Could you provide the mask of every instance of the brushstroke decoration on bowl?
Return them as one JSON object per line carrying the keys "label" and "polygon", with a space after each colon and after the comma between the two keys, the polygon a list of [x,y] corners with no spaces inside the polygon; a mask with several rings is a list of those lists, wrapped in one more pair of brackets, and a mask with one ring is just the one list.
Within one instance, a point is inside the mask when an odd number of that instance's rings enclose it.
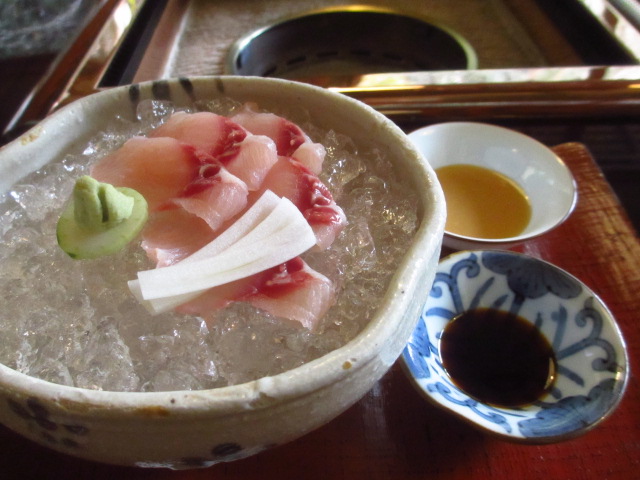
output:
{"label": "brushstroke decoration on bowl", "polygon": [[[509,440],[527,443],[552,443],[573,438],[590,430],[612,413],[622,398],[629,375],[625,343],[611,313],[600,299],[585,285],[576,278],[550,263],[514,252],[486,250],[458,252],[440,261],[434,283],[418,324],[402,355],[404,367],[416,387],[432,403],[468,421],[480,429]],[[557,363],[557,377],[551,389],[535,402],[523,406],[508,408],[486,404],[468,395],[455,384],[443,366],[440,348],[440,340],[445,326],[462,313],[477,308],[491,308],[511,312],[531,322],[550,341]]]}

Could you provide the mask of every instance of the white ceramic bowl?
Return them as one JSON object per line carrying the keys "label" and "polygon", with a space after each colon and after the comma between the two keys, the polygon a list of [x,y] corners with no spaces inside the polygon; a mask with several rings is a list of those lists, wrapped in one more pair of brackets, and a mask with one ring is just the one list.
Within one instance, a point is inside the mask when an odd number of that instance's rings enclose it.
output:
{"label": "white ceramic bowl", "polygon": [[[402,356],[407,371],[421,393],[437,406],[466,420],[482,430],[509,440],[527,443],[548,443],[566,440],[587,432],[612,413],[622,398],[629,376],[628,362],[625,344],[615,320],[605,305],[587,286],[566,272],[544,261],[513,252],[486,250],[457,252],[443,259],[439,265],[434,283],[420,320]],[[516,408],[499,407],[486,404],[470,396],[453,382],[444,368],[440,352],[440,339],[443,330],[449,322],[465,311],[483,307],[492,307],[515,313],[535,325],[551,344],[557,361],[557,376],[552,389],[535,403]],[[510,342],[506,335],[503,342]]]}
{"label": "white ceramic bowl", "polygon": [[29,377],[0,364],[0,422],[30,439],[65,453],[93,460],[116,464],[184,468],[207,465],[249,456],[266,448],[292,440],[328,422],[361,398],[397,359],[414,327],[434,276],[440,252],[445,220],[444,198],[434,173],[399,128],[383,116],[360,102],[317,87],[280,80],[243,77],[211,77],[156,82],[111,89],[80,100],[62,109],[16,140],[0,150],[0,191],[5,191],[22,177],[70,150],[84,146],[93,135],[102,130],[117,116],[134,120],[137,102],[144,99],[157,98],[171,99],[177,107],[192,105],[195,101],[228,97],[240,101],[254,101],[266,109],[282,111],[282,105],[294,105],[313,113],[315,125],[349,135],[357,145],[375,146],[394,160],[396,171],[402,180],[416,187],[420,227],[398,267],[379,309],[366,328],[350,343],[314,361],[284,373],[239,385],[210,390],[133,393],[98,391],[62,386]]}
{"label": "white ceramic bowl", "polygon": [[410,133],[409,137],[435,170],[446,165],[463,163],[487,168],[501,173],[519,184],[529,198],[532,210],[530,222],[520,235],[507,238],[476,238],[445,231],[444,246],[457,250],[480,248],[505,248],[525,241],[548,232],[559,225],[570,215],[577,201],[577,190],[574,178],[562,160],[543,144],[523,134],[499,126],[470,122],[450,122],[424,127]]}

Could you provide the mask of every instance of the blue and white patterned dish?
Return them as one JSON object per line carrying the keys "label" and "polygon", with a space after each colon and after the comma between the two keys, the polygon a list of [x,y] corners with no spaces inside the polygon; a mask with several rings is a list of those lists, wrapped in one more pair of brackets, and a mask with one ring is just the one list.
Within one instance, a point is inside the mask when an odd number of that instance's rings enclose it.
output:
{"label": "blue and white patterned dish", "polygon": [[[628,363],[624,340],[609,310],[593,292],[576,278],[549,263],[518,253],[489,250],[459,252],[441,260],[433,286],[420,319],[402,355],[404,365],[419,390],[436,405],[462,417],[481,429],[512,440],[530,443],[548,443],[569,439],[588,431],[610,414],[621,400],[628,378]],[[443,367],[439,351],[439,339],[446,324],[464,311],[482,307],[510,311],[534,323],[552,345],[558,365],[557,379],[551,391],[533,404],[517,408],[506,408],[483,404],[462,391],[453,383]]]}

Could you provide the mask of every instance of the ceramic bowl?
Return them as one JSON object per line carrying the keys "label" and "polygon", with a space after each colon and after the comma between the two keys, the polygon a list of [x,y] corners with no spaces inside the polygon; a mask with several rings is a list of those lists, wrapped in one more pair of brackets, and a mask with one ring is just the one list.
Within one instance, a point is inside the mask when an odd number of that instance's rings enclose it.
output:
{"label": "ceramic bowl", "polygon": [[410,133],[409,137],[434,169],[453,164],[468,164],[487,168],[499,172],[517,183],[525,192],[531,205],[531,219],[522,233],[516,236],[507,238],[481,238],[465,236],[445,230],[444,243],[446,247],[457,250],[470,249],[507,248],[548,232],[559,225],[571,214],[577,201],[577,188],[572,174],[560,158],[551,150],[541,143],[521,133],[493,125],[470,122],[450,122],[424,127]]}
{"label": "ceramic bowl", "polygon": [[[528,443],[547,443],[570,439],[588,431],[613,412],[623,395],[629,374],[625,344],[614,319],[605,305],[587,286],[566,272],[551,264],[525,255],[506,251],[486,250],[457,252],[443,259],[439,265],[434,283],[416,329],[413,333],[402,356],[403,364],[419,391],[437,406],[464,419],[482,430],[510,440]],[[444,368],[440,352],[440,339],[445,326],[464,311],[482,307],[490,307],[513,312],[534,324],[552,346],[558,366],[556,379],[550,390],[535,402],[514,408],[492,406],[470,396],[453,382]]]}
{"label": "ceramic bowl", "polygon": [[382,115],[358,101],[317,87],[281,80],[245,77],[209,77],[154,82],[116,88],[95,94],[68,105],[10,144],[0,150],[0,191],[5,191],[23,176],[72,149],[80,148],[118,116],[134,120],[138,101],[154,98],[171,99],[176,107],[191,106],[195,101],[230,98],[239,101],[254,101],[266,109],[281,110],[281,105],[297,105],[313,113],[316,126],[348,135],[358,145],[376,147],[393,159],[398,175],[416,188],[418,213],[420,225],[388,288],[378,311],[364,330],[346,345],[314,361],[277,375],[238,385],[209,390],[135,393],[100,391],[62,386],[27,376],[0,364],[0,423],[32,440],[70,455],[112,464],[178,468],[200,467],[245,457],[296,438],[328,422],[361,398],[397,359],[414,327],[434,276],[440,252],[445,220],[444,198],[434,173],[400,129]]}

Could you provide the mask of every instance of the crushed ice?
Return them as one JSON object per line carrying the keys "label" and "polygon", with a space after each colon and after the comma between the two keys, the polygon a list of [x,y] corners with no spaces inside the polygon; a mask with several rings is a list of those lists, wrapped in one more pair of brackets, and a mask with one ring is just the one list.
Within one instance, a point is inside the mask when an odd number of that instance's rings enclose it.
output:
{"label": "crushed ice", "polygon": [[[123,144],[126,139],[158,125],[174,112],[172,103],[146,100],[138,106],[138,122],[128,122],[116,117],[110,130],[95,137],[80,153],[72,154],[31,174],[0,197],[0,292],[4,300],[0,321],[3,337],[0,347],[0,362],[21,372],[63,385],[115,391],[145,391],[194,390],[236,384],[294,368],[345,344],[364,328],[374,313],[398,262],[417,227],[414,196],[395,182],[391,164],[376,151],[358,152],[349,138],[331,132],[320,132],[310,123],[301,125],[313,139],[326,145],[327,153],[322,176],[349,218],[349,226],[326,252],[306,254],[307,263],[333,280],[340,289],[336,305],[329,310],[316,334],[293,323],[276,319],[239,302],[224,310],[218,321],[208,328],[201,319],[170,313],[151,318],[131,296],[125,282],[150,264],[136,244],[113,257],[84,262],[71,261],[57,246],[54,232],[59,212],[69,196],[75,179],[88,171],[90,163]],[[227,115],[237,105],[226,102],[199,106]]]}

